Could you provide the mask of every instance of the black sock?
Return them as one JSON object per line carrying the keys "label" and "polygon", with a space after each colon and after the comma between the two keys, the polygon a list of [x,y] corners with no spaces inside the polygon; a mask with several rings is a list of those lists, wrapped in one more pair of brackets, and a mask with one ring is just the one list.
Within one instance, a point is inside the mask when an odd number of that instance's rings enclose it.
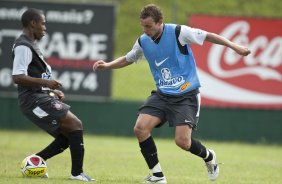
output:
{"label": "black sock", "polygon": [[194,139],[191,139],[191,146],[189,150],[192,154],[196,155],[204,159],[206,162],[212,160],[212,154],[209,154],[208,158],[206,158],[207,156],[207,149],[198,141]]}
{"label": "black sock", "polygon": [[69,141],[70,149],[72,164],[71,174],[74,176],[76,176],[82,173],[83,171],[83,162],[84,154],[83,135],[83,131],[81,130],[75,130],[77,131],[70,132],[69,135]]}
{"label": "black sock", "polygon": [[36,154],[37,155],[43,158],[45,161],[50,158],[58,154],[63,152],[64,150],[68,148],[68,145],[69,147],[67,136],[66,138],[63,134],[59,134],[52,143],[51,143],[45,148],[43,150]]}
{"label": "black sock", "polygon": [[[153,169],[153,167],[159,163],[157,152],[157,149],[154,141],[152,137],[150,136],[149,138],[144,141],[139,143],[140,149],[141,147],[141,152],[149,168],[149,169]],[[157,172],[159,173],[153,173],[153,175],[158,177],[162,177],[164,176],[162,172]]]}
{"label": "black sock", "polygon": [[213,156],[209,151],[208,149],[209,155],[206,159],[203,160],[206,162],[208,162],[212,160],[213,158]]}

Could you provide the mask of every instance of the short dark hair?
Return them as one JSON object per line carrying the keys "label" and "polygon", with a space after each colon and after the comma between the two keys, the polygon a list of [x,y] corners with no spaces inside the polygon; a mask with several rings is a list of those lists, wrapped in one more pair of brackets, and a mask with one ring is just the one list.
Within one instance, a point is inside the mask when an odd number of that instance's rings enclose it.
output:
{"label": "short dark hair", "polygon": [[157,5],[153,4],[149,4],[144,7],[143,8],[140,13],[140,17],[138,18],[142,19],[146,19],[148,17],[153,17],[151,18],[155,21],[153,22],[159,22],[162,18],[163,20],[163,15],[161,9]]}
{"label": "short dark hair", "polygon": [[29,23],[33,20],[37,21],[36,22],[40,20],[41,19],[41,15],[43,15],[44,14],[42,10],[34,9],[35,8],[31,8],[27,10],[22,14],[21,18],[22,26],[24,27],[28,27]]}

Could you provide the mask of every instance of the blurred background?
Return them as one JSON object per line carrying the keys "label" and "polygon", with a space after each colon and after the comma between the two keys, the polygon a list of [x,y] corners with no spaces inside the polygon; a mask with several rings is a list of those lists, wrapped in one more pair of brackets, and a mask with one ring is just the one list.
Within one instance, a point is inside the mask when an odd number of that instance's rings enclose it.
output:
{"label": "blurred background", "polygon": [[[137,115],[138,108],[146,99],[155,87],[149,68],[145,60],[119,70],[92,72],[92,64],[100,59],[110,61],[127,53],[138,38],[143,33],[139,21],[139,14],[142,7],[147,4],[152,3],[159,5],[163,11],[165,23],[173,23],[186,25],[202,29],[222,35],[235,42],[248,46],[253,53],[245,58],[239,57],[230,50],[207,43],[202,46],[192,46],[199,71],[199,76],[202,82],[201,94],[203,99],[198,130],[194,133],[196,137],[204,139],[223,141],[227,140],[234,141],[282,143],[282,137],[282,10],[282,2],[278,0],[228,0],[203,1],[191,0],[155,0],[151,1],[113,0],[98,1],[94,0],[82,0],[78,2],[73,0],[51,0],[47,1],[0,1],[0,113],[0,129],[38,129],[21,114],[17,104],[16,89],[11,80],[12,57],[10,52],[15,38],[21,33],[20,19],[21,13],[28,7],[43,9],[46,14],[48,35],[39,43],[47,62],[52,66],[54,77],[62,81],[66,97],[66,102],[72,106],[71,110],[83,121],[85,132],[96,134],[126,136],[133,136],[133,129]],[[174,129],[165,127],[154,130],[155,135],[161,137],[170,137],[174,135]]]}

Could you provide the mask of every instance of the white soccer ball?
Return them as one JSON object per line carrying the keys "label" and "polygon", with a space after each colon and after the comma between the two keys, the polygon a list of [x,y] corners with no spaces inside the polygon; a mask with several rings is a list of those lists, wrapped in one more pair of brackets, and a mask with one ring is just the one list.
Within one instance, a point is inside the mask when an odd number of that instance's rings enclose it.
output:
{"label": "white soccer ball", "polygon": [[41,177],[45,175],[47,171],[47,166],[45,160],[40,157],[36,155],[31,155],[27,157],[22,161],[21,168],[21,172],[24,177]]}

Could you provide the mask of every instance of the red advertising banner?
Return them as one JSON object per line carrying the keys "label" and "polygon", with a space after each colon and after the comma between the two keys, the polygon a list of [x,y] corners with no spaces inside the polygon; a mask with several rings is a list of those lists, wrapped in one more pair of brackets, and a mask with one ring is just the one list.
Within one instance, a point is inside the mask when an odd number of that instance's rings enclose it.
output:
{"label": "red advertising banner", "polygon": [[270,109],[282,109],[282,19],[267,19],[236,17],[223,17],[215,16],[195,15],[190,17],[189,26],[202,29],[207,31],[216,33],[236,43],[248,46],[252,53],[248,57],[243,57],[237,54],[231,49],[218,45],[205,42],[203,46],[199,46],[194,44],[191,45],[197,64],[199,77],[202,85],[201,89],[202,101],[202,106],[217,107],[224,107]]}

